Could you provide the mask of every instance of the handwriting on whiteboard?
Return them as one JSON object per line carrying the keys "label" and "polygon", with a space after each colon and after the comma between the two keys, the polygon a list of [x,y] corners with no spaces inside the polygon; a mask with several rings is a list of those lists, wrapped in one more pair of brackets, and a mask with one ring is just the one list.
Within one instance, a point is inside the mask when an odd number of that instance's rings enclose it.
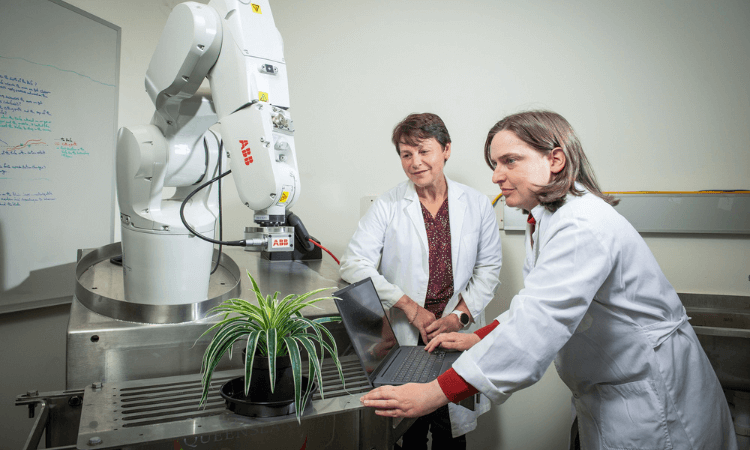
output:
{"label": "handwriting on whiteboard", "polygon": [[49,99],[50,91],[39,87],[37,82],[31,79],[0,74],[0,128],[10,128],[33,131],[50,131],[49,126],[52,113],[44,107],[45,99]]}
{"label": "handwriting on whiteboard", "polygon": [[54,193],[50,191],[37,191],[27,192],[5,191],[7,192],[0,191],[0,207],[20,207],[26,204],[31,204],[39,202],[48,202],[57,200]]}

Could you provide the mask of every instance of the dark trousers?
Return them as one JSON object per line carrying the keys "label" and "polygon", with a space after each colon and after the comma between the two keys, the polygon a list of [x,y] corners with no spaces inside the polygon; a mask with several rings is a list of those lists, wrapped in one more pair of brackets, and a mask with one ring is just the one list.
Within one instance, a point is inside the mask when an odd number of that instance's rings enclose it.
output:
{"label": "dark trousers", "polygon": [[452,436],[448,406],[446,405],[429,414],[418,418],[415,422],[403,435],[403,444],[402,448],[405,450],[427,450],[427,440],[428,430],[432,435],[432,450],[466,450],[466,440],[465,435],[454,438]]}

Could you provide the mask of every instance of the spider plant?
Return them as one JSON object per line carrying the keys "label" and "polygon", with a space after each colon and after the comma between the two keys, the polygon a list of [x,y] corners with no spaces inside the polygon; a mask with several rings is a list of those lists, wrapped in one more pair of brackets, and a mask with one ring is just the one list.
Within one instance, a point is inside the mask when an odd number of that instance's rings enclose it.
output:
{"label": "spider plant", "polygon": [[[233,346],[237,341],[246,340],[244,394],[248,395],[251,380],[253,363],[257,355],[268,359],[270,385],[272,393],[276,383],[276,358],[289,355],[291,361],[294,385],[294,401],[298,423],[313,389],[307,389],[303,399],[301,348],[308,353],[308,385],[316,380],[321,392],[324,396],[321,369],[326,350],[330,354],[338,370],[340,380],[344,383],[343,373],[337,353],[337,347],[332,334],[322,324],[329,322],[341,322],[340,316],[316,318],[312,320],[305,318],[300,312],[303,308],[334,297],[309,298],[314,295],[333,288],[318,289],[299,295],[292,294],[280,299],[278,290],[273,296],[268,295],[264,297],[252,275],[247,271],[258,305],[243,299],[230,299],[211,309],[208,315],[224,314],[224,318],[204,332],[201,337],[216,330],[205,352],[201,367],[203,391],[200,406],[206,402],[213,373],[224,354],[228,353],[231,360]],[[317,352],[315,342],[320,345],[320,357]],[[328,337],[330,344],[323,337]]]}

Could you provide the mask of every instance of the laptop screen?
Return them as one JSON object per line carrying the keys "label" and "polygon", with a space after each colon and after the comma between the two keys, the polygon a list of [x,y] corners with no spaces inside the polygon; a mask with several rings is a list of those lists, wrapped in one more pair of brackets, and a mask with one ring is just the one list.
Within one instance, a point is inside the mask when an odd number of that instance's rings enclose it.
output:
{"label": "laptop screen", "polygon": [[397,341],[375,288],[369,277],[332,294],[337,297],[336,304],[353,345],[366,373],[370,376],[393,348],[398,346]]}

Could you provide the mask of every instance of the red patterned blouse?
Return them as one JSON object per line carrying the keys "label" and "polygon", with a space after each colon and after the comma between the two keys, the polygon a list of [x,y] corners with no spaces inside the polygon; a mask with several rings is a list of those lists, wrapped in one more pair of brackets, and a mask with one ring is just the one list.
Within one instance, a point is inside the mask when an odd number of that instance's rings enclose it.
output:
{"label": "red patterned blouse", "polygon": [[448,302],[454,293],[454,284],[451,253],[451,242],[448,201],[446,197],[435,217],[421,204],[428,242],[429,250],[429,278],[424,308],[433,313],[437,319],[441,317]]}

